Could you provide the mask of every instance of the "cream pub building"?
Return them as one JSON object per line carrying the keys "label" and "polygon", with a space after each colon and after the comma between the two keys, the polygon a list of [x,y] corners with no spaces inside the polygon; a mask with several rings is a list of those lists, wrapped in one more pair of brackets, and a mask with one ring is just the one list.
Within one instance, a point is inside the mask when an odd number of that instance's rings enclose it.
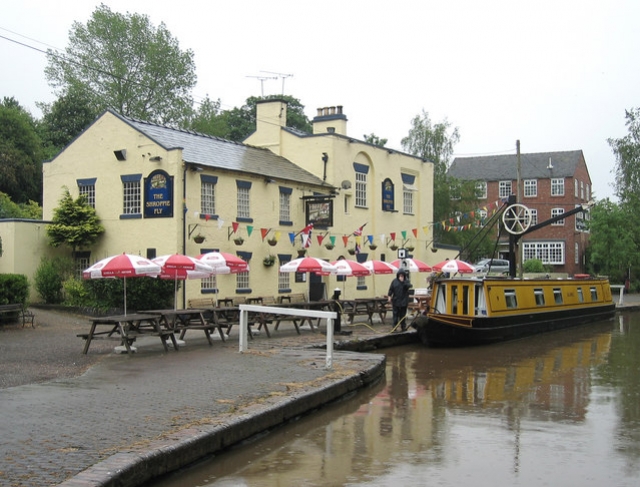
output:
{"label": "cream pub building", "polygon": [[[286,126],[286,103],[278,99],[258,103],[256,131],[242,143],[131,119],[108,109],[52,160],[43,164],[43,218],[50,221],[66,187],[74,197],[85,194],[107,230],[95,245],[76,254],[79,267],[86,267],[105,257],[124,252],[151,258],[178,252],[194,256],[214,250],[236,254],[250,262],[249,272],[186,281],[178,304],[186,306],[189,299],[212,293],[225,297],[245,294],[277,296],[288,292],[305,292],[311,300],[327,296],[327,290],[340,286],[350,298],[386,294],[390,276],[370,276],[341,280],[337,277],[279,273],[279,265],[297,257],[299,253],[332,261],[341,258],[395,260],[397,247],[414,247],[413,256],[432,264],[449,256],[444,248],[437,255],[427,225],[433,218],[433,164],[416,157],[358,140],[347,135],[347,120],[340,107],[321,109],[313,120],[313,134],[304,133]],[[348,253],[358,247],[356,255]]]}

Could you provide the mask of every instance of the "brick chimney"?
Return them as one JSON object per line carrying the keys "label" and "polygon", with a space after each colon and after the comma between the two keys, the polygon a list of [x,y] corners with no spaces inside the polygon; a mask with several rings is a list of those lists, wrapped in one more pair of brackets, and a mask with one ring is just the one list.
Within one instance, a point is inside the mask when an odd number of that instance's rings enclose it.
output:
{"label": "brick chimney", "polygon": [[313,127],[313,134],[334,133],[347,136],[347,117],[343,113],[343,107],[339,104],[338,106],[334,106],[319,108],[317,110],[317,114],[312,121]]}

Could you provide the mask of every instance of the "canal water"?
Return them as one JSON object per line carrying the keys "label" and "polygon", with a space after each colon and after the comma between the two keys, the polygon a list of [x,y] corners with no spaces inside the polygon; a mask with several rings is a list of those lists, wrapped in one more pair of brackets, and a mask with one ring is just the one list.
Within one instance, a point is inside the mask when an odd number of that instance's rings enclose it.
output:
{"label": "canal water", "polygon": [[373,486],[406,485],[497,487],[526,486],[640,486],[640,312],[626,312],[608,321],[492,346],[455,349],[433,349],[415,345],[383,350],[388,357],[385,381],[346,400],[327,407],[267,435],[153,484],[157,487],[221,486]]}

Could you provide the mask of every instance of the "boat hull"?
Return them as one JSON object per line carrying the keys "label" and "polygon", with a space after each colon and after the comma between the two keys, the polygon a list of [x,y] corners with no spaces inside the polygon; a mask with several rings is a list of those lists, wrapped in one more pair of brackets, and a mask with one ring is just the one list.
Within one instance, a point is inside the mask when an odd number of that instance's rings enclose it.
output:
{"label": "boat hull", "polygon": [[615,304],[608,303],[601,305],[539,312],[500,317],[475,317],[463,320],[455,316],[434,314],[418,317],[413,324],[423,344],[430,346],[471,346],[488,344],[521,338],[541,333],[553,331],[611,318],[615,313]]}

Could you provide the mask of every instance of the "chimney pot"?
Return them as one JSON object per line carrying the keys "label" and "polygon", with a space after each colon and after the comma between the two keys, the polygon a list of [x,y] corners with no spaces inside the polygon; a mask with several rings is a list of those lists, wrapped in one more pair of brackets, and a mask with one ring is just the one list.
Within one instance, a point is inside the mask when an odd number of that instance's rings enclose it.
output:
{"label": "chimney pot", "polygon": [[317,108],[317,116],[319,116],[319,117],[323,115],[323,108]]}
{"label": "chimney pot", "polygon": [[330,107],[329,108],[329,114],[331,115],[335,114],[336,107],[334,106]]}
{"label": "chimney pot", "polygon": [[337,112],[338,114],[342,114],[343,112],[343,107],[342,105],[338,105],[337,108]]}

